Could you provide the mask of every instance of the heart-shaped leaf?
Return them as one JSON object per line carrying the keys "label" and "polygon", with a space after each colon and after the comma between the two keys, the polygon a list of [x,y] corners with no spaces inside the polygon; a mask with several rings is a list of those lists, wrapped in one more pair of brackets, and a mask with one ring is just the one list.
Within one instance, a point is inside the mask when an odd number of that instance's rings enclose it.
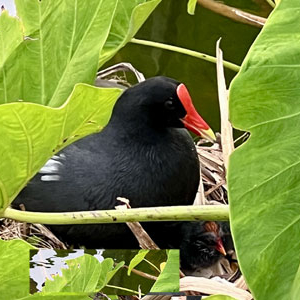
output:
{"label": "heart-shaped leaf", "polygon": [[296,0],[280,1],[249,52],[240,72],[233,82],[230,89],[230,114],[233,125],[237,128],[251,132],[251,138],[235,151],[230,158],[228,180],[229,188],[231,225],[238,257],[243,274],[256,300],[275,299],[299,299],[299,294],[293,291],[300,286],[298,271],[300,260],[300,245],[299,241],[300,223],[300,129],[300,95],[299,91],[300,81],[300,42],[299,38],[300,18],[300,2]]}
{"label": "heart-shaped leaf", "polygon": [[[67,103],[59,108],[52,108],[36,104],[23,102],[0,105],[0,154],[1,158],[0,163],[0,208],[2,209],[7,207],[29,180],[52,155],[57,152],[70,143],[92,132],[100,131],[108,122],[113,105],[122,91],[118,89],[101,89],[83,84],[79,84],[75,88]],[[86,98],[86,102],[81,100]]]}

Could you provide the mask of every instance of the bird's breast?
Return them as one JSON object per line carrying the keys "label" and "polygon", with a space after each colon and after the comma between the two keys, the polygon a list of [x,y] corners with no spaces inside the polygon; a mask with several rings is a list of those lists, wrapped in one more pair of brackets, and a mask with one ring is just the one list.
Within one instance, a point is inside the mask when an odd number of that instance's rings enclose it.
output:
{"label": "bird's breast", "polygon": [[119,187],[118,196],[129,198],[132,207],[154,206],[181,205],[192,204],[198,187],[199,177],[199,164],[194,144],[184,136],[184,140],[181,135],[177,135],[175,139],[173,138],[163,142],[135,145],[122,150],[117,158],[118,164],[117,171],[114,176],[115,187]]}

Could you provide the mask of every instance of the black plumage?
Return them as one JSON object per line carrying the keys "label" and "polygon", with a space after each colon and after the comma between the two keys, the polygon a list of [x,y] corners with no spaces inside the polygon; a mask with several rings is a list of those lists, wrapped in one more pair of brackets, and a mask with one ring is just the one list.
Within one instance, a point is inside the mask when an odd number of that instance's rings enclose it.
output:
{"label": "black plumage", "polygon": [[[212,136],[212,132],[207,125],[195,111],[190,101],[188,93],[184,86],[175,80],[164,77],[154,77],[126,90],[115,104],[109,124],[99,133],[88,136],[67,147],[52,158],[28,184],[14,201],[13,206],[18,207],[22,202],[27,210],[33,211],[56,212],[113,209],[117,204],[117,197],[129,198],[131,207],[144,207],[178,205],[187,205],[192,204],[198,187],[199,177],[199,162],[193,141],[184,126],[207,137]],[[56,225],[50,227],[57,235],[70,244],[83,245],[89,248],[137,248],[138,244],[134,237],[125,224],[94,224],[92,225]],[[172,244],[172,235],[168,231],[172,226],[161,223],[145,224],[146,229],[154,239],[160,241],[162,247]]]}
{"label": "black plumage", "polygon": [[203,221],[199,222],[182,222],[179,227],[180,245],[177,246],[180,248],[181,268],[188,274],[201,269],[207,268],[215,264],[222,256],[226,255],[226,251],[233,249],[233,246],[230,234],[228,223],[224,222],[210,222]]}

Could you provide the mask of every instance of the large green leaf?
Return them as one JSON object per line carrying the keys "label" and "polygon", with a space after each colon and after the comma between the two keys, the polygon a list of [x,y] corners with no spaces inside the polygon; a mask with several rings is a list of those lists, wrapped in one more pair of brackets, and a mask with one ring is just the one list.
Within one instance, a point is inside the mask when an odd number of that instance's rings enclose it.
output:
{"label": "large green leaf", "polygon": [[59,108],[52,108],[36,104],[23,102],[0,105],[0,168],[1,172],[0,177],[0,209],[6,208],[28,181],[53,154],[72,142],[90,133],[101,130],[108,122],[112,108],[117,98],[122,91],[118,89],[101,89],[83,84],[78,84],[75,88],[67,103]]}
{"label": "large green leaf", "polygon": [[230,160],[228,179],[229,189],[231,225],[241,269],[252,292],[257,300],[274,299],[299,299],[299,294],[292,289],[299,289],[300,282],[298,272],[300,260],[300,245],[299,241],[300,223],[300,95],[300,38],[300,2],[296,0],[281,0],[249,52],[240,72],[233,82],[230,89],[230,114],[233,125],[237,128],[251,132],[251,138],[233,153]]}
{"label": "large green leaf", "polygon": [[[162,0],[152,0],[148,2],[144,0],[127,1],[123,0],[90,0],[87,6],[85,0],[58,0],[54,2],[49,0],[16,0],[17,13],[21,20],[24,28],[24,41],[20,42],[20,34],[23,40],[23,34],[16,18],[6,33],[2,28],[0,34],[6,38],[0,41],[0,45],[5,51],[5,62],[0,73],[0,103],[14,102],[20,99],[31,102],[57,107],[64,103],[71,92],[75,84],[81,82],[90,84],[94,81],[97,68],[105,62],[130,40],[156,6]],[[7,23],[8,16],[5,14],[0,16],[0,23]],[[13,33],[15,42],[5,43]],[[106,42],[106,48],[102,50]]]}
{"label": "large green leaf", "polygon": [[172,250],[168,250],[168,258],[165,266],[163,270],[152,287],[150,291],[151,292],[158,292],[156,293],[165,292],[179,292],[179,250],[173,249]]}
{"label": "large green leaf", "polygon": [[[83,256],[73,259],[67,260],[68,269],[62,269],[62,276],[57,275],[53,277],[53,280],[47,279],[44,287],[42,291],[45,295],[50,292],[84,292],[88,294],[98,291],[103,289],[109,280],[111,270],[114,270],[114,263],[112,258],[108,258],[104,259],[101,263],[93,256],[88,254],[84,254]],[[118,266],[117,270],[120,268]]]}
{"label": "large green leaf", "polygon": [[[0,34],[0,67],[2,67],[8,58],[15,49],[23,42],[22,25],[20,21],[16,18],[10,17],[7,11],[2,11],[0,18],[0,29],[1,27]],[[2,76],[4,80],[6,79],[5,74],[6,69],[2,69]]]}
{"label": "large green leaf", "polygon": [[47,295],[39,293],[34,295],[29,295],[29,253],[30,249],[35,249],[31,245],[22,240],[4,241],[0,239],[0,299],[7,300],[40,300],[87,300],[92,299],[85,293],[47,293]]}
{"label": "large green leaf", "polygon": [[[6,82],[0,76],[0,88],[3,92],[0,96],[0,103],[14,102],[20,99],[31,102],[57,107],[64,103],[71,92],[74,85],[79,82],[89,83],[93,82],[98,65],[99,54],[108,36],[118,0],[91,0],[87,6],[85,0],[58,0],[54,2],[47,0],[16,0],[16,6],[18,14],[23,24],[26,38],[7,60],[4,66],[6,73]],[[6,101],[4,101],[4,91],[6,95]]]}
{"label": "large green leaf", "polygon": [[29,250],[35,248],[22,240],[4,241],[0,239],[0,299],[8,299],[10,300],[19,299],[28,295],[29,293]]}
{"label": "large green leaf", "polygon": [[58,275],[53,276],[51,280],[47,279],[44,286],[42,290],[43,293],[52,292],[82,292],[91,293],[96,291],[96,287],[98,283],[98,280],[101,275],[101,265],[97,259],[93,256],[88,254],[84,254],[83,256],[73,259],[67,260],[68,269],[62,269],[62,276]]}

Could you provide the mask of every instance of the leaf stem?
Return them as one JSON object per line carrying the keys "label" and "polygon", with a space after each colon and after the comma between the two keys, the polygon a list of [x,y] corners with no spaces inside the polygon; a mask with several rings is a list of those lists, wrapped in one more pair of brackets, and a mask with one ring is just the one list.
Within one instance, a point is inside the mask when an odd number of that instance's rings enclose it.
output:
{"label": "leaf stem", "polygon": [[[209,62],[216,63],[216,58],[212,56],[202,53],[184,48],[180,47],[152,41],[144,40],[133,38],[132,38],[130,42],[136,44],[137,44],[154,47],[167,50],[172,51],[183,54],[198,58]],[[225,61],[223,61],[224,67],[225,67],[232,70],[236,72],[238,72],[240,68],[241,67],[233,63]]]}
{"label": "leaf stem", "polygon": [[[108,285],[108,284],[104,287],[107,287],[121,290],[133,293],[139,295],[140,293],[137,291],[136,291],[122,287],[115,286],[113,285]],[[146,295],[142,293],[140,294],[142,295]]]}
{"label": "leaf stem", "polygon": [[157,269],[157,271],[160,275],[161,272],[160,269],[156,267],[153,263],[148,260],[144,258],[143,260],[153,267],[156,271]]}
{"label": "leaf stem", "polygon": [[[136,274],[147,279],[156,281],[157,280],[157,276],[151,275],[147,273],[141,271],[133,268],[131,271],[131,272]],[[122,267],[128,269],[129,267],[125,265]]]}
{"label": "leaf stem", "polygon": [[172,206],[166,207],[136,208],[124,210],[109,210],[87,211],[70,212],[50,213],[23,211],[13,209],[9,207],[0,214],[0,217],[8,218],[23,222],[47,224],[84,224],[107,223],[141,222],[162,221],[195,221],[199,220],[222,221],[227,221],[229,218],[229,210],[227,205],[200,205],[194,206]]}

